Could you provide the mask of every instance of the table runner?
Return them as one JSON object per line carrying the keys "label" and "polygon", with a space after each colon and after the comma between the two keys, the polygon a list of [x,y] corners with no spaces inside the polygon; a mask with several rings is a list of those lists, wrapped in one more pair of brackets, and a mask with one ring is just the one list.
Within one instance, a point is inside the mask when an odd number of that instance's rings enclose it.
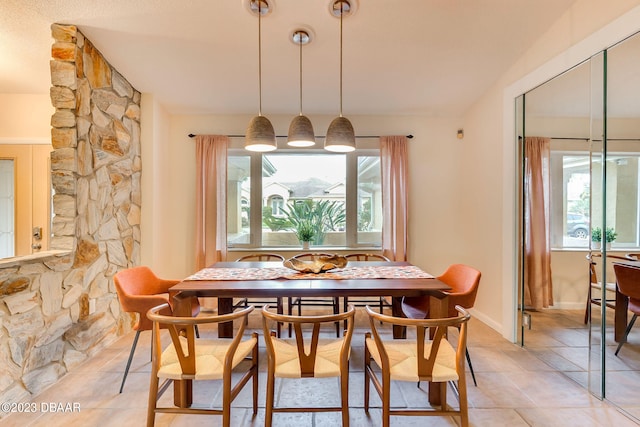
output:
{"label": "table runner", "polygon": [[288,279],[292,280],[299,279],[333,279],[337,280],[356,279],[402,279],[435,278],[430,274],[425,272],[418,267],[414,266],[366,266],[348,267],[321,273],[300,273],[285,267],[267,268],[205,268],[190,276],[185,279],[190,281],[201,280],[265,280]]}

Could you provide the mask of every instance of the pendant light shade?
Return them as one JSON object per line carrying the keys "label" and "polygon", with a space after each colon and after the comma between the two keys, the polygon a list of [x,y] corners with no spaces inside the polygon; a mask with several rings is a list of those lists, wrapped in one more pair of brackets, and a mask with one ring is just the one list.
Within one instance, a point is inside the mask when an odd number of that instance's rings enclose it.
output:
{"label": "pendant light shade", "polygon": [[257,115],[251,120],[246,130],[245,149],[258,152],[266,152],[276,150],[277,146],[274,129],[270,121],[265,117],[261,115]]}
{"label": "pendant light shade", "polygon": [[351,123],[347,118],[341,116],[334,119],[331,123],[327,131],[324,148],[329,151],[336,152],[349,152],[355,150],[355,134],[354,129]]}
{"label": "pendant light shade", "polygon": [[288,136],[288,145],[294,147],[310,147],[315,145],[315,136],[312,124],[309,118],[303,115],[299,115],[292,120],[289,127]]}
{"label": "pendant light shade", "polygon": [[262,15],[268,15],[270,6],[267,0],[250,0],[250,11],[257,12],[258,20],[258,60],[259,82],[259,108],[258,115],[251,120],[246,131],[245,144],[245,149],[250,151],[267,152],[277,149],[277,145],[275,133],[273,126],[269,120],[262,115],[261,109],[262,105],[261,92],[261,72],[262,68],[261,53],[261,21]]}
{"label": "pendant light shade", "polygon": [[293,32],[291,40],[299,46],[299,89],[300,97],[299,102],[300,110],[299,115],[292,120],[289,127],[287,144],[292,147],[310,147],[315,145],[315,136],[313,127],[309,118],[303,115],[302,110],[302,96],[303,90],[302,79],[303,75],[302,60],[302,49],[303,45],[308,44],[311,40],[310,32],[305,30],[300,29]]}
{"label": "pendant light shade", "polygon": [[356,147],[355,140],[355,135],[353,127],[350,121],[342,115],[342,100],[343,84],[342,80],[343,58],[343,19],[345,15],[351,11],[351,3],[347,0],[335,0],[332,5],[331,12],[340,18],[340,115],[332,121],[327,131],[326,135],[324,148],[329,151],[336,152],[347,152],[354,151]]}

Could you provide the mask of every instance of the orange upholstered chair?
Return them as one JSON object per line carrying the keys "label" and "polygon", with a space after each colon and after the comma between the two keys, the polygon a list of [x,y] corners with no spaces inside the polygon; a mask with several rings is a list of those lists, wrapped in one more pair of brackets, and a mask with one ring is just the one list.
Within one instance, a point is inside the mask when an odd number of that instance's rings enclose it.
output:
{"label": "orange upholstered chair", "polygon": [[[472,308],[474,305],[481,276],[481,272],[474,268],[463,264],[454,264],[449,266],[445,272],[440,276],[436,278],[453,289],[448,293],[448,316],[452,317],[456,316],[458,312],[455,307],[459,306],[466,309]],[[404,297],[402,301],[402,309],[406,317],[413,319],[426,319],[428,316],[429,304],[429,296],[423,297]],[[477,384],[469,354],[467,349],[466,356],[475,386]]]}
{"label": "orange upholstered chair", "polygon": [[[147,266],[140,266],[120,271],[114,277],[114,283],[123,312],[138,313],[138,319],[133,328],[136,333],[130,352],[120,389],[121,394],[123,389],[141,331],[152,330],[152,321],[147,318],[146,314],[149,309],[168,302],[168,289],[179,281],[173,280],[159,279]],[[199,305],[196,298],[194,298],[192,315],[196,316],[199,312]],[[172,314],[169,310],[164,314]]]}

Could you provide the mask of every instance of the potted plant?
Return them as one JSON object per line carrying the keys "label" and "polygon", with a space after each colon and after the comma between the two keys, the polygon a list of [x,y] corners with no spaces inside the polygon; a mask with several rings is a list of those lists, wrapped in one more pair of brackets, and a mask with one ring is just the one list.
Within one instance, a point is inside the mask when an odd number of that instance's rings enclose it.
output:
{"label": "potted plant", "polygon": [[602,235],[602,231],[600,227],[594,227],[591,232],[592,248],[595,249],[600,249],[601,245]]}
{"label": "potted plant", "polygon": [[304,249],[309,249],[310,242],[314,239],[315,235],[315,229],[312,224],[306,221],[302,221],[297,224],[296,229],[296,235],[299,240],[302,244]]}
{"label": "potted plant", "polygon": [[[591,239],[593,243],[593,249],[600,249],[602,240],[602,229],[599,227],[593,227],[591,235]],[[615,229],[611,227],[607,227],[604,234],[605,240],[606,245],[609,250],[612,242],[616,240],[617,236]]]}
{"label": "potted plant", "polygon": [[608,227],[607,227],[605,231],[605,242],[606,240],[607,249],[610,249],[611,245],[612,242],[616,240],[617,236],[617,233],[616,233],[614,228]]}

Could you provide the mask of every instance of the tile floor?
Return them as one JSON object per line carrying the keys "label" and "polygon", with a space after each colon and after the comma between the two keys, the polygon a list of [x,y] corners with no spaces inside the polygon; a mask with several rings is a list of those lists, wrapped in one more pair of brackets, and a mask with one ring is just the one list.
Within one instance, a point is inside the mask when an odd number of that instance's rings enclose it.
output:
{"label": "tile floor", "polygon": [[[633,407],[627,407],[627,414],[606,401],[595,398],[581,384],[585,378],[584,361],[586,349],[580,335],[586,333],[585,325],[579,326],[580,312],[568,312],[563,321],[551,322],[546,313],[534,313],[533,329],[528,335],[529,347],[525,349],[506,341],[497,333],[476,319],[472,319],[469,328],[469,349],[479,385],[475,388],[468,373],[470,426],[635,426],[640,424],[633,416],[640,418],[640,399],[633,393]],[[45,426],[49,427],[132,426],[145,426],[149,370],[149,331],[142,334],[123,394],[117,393],[134,333],[124,336],[33,399],[38,409],[36,413],[13,414],[0,420],[0,426]],[[368,322],[359,311],[354,335],[350,382],[351,426],[379,426],[381,412],[376,404],[367,416],[363,409],[363,375],[362,370],[363,338]],[[286,402],[325,403],[338,406],[338,384],[336,379],[281,380],[277,383],[276,398]],[[261,392],[259,398],[260,409],[257,417],[252,418],[249,387],[234,401],[232,426],[260,426],[264,424],[264,393],[266,358],[263,350],[261,354]],[[336,413],[274,413],[274,426],[334,426],[340,424],[340,415]],[[215,426],[221,424],[221,416],[159,414],[156,419],[156,426]],[[414,384],[400,384],[392,390],[392,405],[410,407],[423,404],[426,399],[425,392]],[[392,417],[391,424],[397,426],[456,426],[453,418],[425,417]],[[215,383],[210,382],[194,387],[195,401],[216,405],[219,399]],[[42,403],[79,404],[80,412],[42,412]],[[259,313],[253,313],[248,328],[261,332]],[[170,401],[173,393],[169,390],[162,399]],[[203,335],[215,334],[215,329],[203,331]],[[449,403],[458,404],[454,396],[450,394]]]}

